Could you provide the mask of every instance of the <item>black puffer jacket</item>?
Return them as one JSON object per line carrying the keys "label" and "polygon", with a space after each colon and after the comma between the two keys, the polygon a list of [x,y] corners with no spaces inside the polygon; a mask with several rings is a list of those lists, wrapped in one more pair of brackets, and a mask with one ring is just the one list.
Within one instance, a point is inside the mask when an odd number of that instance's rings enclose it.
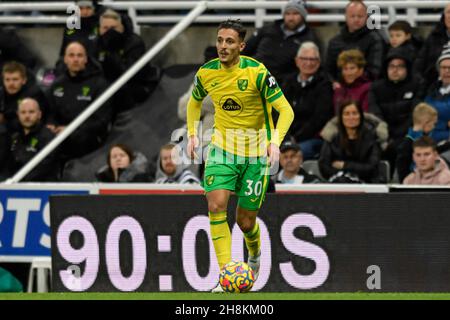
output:
{"label": "black puffer jacket", "polygon": [[[127,15],[122,15],[122,20],[124,27],[124,32],[121,34],[113,30],[109,30],[104,34],[98,37],[96,59],[101,63],[106,79],[111,83],[116,80],[146,53],[146,47],[142,38],[133,32],[131,21]],[[159,68],[148,63],[131,79],[124,88],[130,92],[126,99],[132,99],[136,102],[141,102],[146,99],[156,86],[159,80],[160,74]]]}
{"label": "black puffer jacket", "polygon": [[447,32],[447,29],[445,25],[445,17],[443,13],[441,18],[434,29],[430,33],[420,51],[415,61],[413,69],[414,73],[419,75],[423,77],[424,81],[424,85],[426,89],[434,82],[438,79],[438,72],[436,68],[436,62],[438,58],[443,50],[444,45],[450,44],[450,37]]}
{"label": "black puffer jacket", "polygon": [[322,147],[319,160],[318,160],[321,173],[324,178],[328,179],[340,171],[332,166],[333,161],[344,161],[344,167],[342,171],[352,173],[356,175],[362,180],[366,182],[379,182],[378,171],[378,166],[381,156],[381,152],[375,132],[364,127],[361,134],[361,139],[355,144],[355,151],[353,154],[349,154],[340,146],[341,133],[338,133],[331,142],[325,141]]}
{"label": "black puffer jacket", "polygon": [[320,132],[324,126],[334,115],[333,104],[333,91],[331,81],[324,72],[318,71],[311,81],[307,83],[304,88],[297,80],[298,74],[290,76],[283,85],[283,91],[287,99],[290,103],[294,111],[295,117],[288,133],[294,137],[297,142],[301,142],[309,139],[318,138]]}
{"label": "black puffer jacket", "polygon": [[407,52],[400,48],[390,49],[386,61],[386,65],[392,60],[397,58],[405,60],[408,74],[404,80],[397,82],[390,81],[387,76],[372,83],[369,93],[369,112],[374,114],[387,122],[389,129],[389,136],[390,140],[395,140],[402,139],[406,134],[409,128],[412,124],[412,114],[414,107],[424,98],[424,90],[421,82],[418,78],[413,76],[412,69],[412,62]]}
{"label": "black puffer jacket", "polygon": [[377,30],[369,30],[366,26],[352,33],[348,31],[347,26],[345,26],[341,29],[340,33],[330,40],[327,52],[326,65],[326,69],[333,79],[337,80],[339,76],[338,72],[337,61],[339,55],[342,51],[352,49],[358,49],[362,51],[367,62],[366,69],[370,78],[374,79],[378,78],[381,73],[387,44],[383,38]]}
{"label": "black puffer jacket", "polygon": [[282,28],[283,19],[280,19],[257,30],[248,40],[242,54],[253,57],[264,64],[279,83],[284,82],[289,75],[297,72],[295,61],[296,54],[301,44],[306,41],[311,41],[315,43],[320,47],[320,42],[314,31],[307,26],[301,31],[287,37],[286,38]]}
{"label": "black puffer jacket", "polygon": [[[22,130],[15,133],[11,136],[10,150],[11,152],[9,166],[11,175],[15,174],[20,169],[27,163],[49,143],[54,138],[54,134],[42,124],[35,126],[26,136]],[[58,171],[58,166],[56,154],[54,151],[41,162],[28,175],[24,177],[23,181],[33,181],[38,182],[53,181],[57,181]]]}

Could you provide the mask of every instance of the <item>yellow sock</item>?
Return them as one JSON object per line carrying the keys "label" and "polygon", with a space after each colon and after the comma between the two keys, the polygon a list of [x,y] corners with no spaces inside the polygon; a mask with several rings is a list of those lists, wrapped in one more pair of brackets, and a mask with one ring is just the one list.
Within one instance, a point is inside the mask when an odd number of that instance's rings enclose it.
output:
{"label": "yellow sock", "polygon": [[213,213],[209,212],[210,226],[211,235],[217,258],[220,269],[226,264],[231,261],[231,235],[229,227],[227,220],[227,212]]}
{"label": "yellow sock", "polygon": [[260,237],[260,230],[258,222],[256,222],[253,228],[253,229],[248,232],[244,233],[244,237],[246,245],[249,255],[253,257],[258,255],[260,251],[261,244]]}

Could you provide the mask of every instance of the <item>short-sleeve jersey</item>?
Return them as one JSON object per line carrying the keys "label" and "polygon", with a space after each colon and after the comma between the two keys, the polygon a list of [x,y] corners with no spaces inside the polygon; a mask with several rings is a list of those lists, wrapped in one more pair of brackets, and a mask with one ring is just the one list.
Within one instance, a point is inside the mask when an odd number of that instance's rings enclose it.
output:
{"label": "short-sleeve jersey", "polygon": [[[240,62],[230,68],[223,68],[219,59],[211,60],[200,68],[196,74],[192,94],[192,98],[200,103],[208,94],[212,99],[215,109],[215,116],[214,133],[212,139],[212,143],[226,151],[240,156],[260,156],[265,154],[267,141],[271,141],[273,133],[272,104],[280,98],[285,100],[284,96],[276,81],[263,64],[252,58],[240,55]],[[191,125],[188,129],[190,135],[194,133],[195,129]]]}

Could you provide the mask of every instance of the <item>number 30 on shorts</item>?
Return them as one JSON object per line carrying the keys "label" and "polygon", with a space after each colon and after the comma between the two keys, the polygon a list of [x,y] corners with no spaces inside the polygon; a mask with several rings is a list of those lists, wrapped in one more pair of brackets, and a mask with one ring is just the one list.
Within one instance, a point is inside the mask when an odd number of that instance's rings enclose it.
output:
{"label": "number 30 on shorts", "polygon": [[246,180],[247,185],[247,189],[245,193],[246,196],[249,196],[253,194],[256,196],[260,196],[262,192],[262,181],[257,181],[253,188],[253,185],[254,181],[252,180]]}

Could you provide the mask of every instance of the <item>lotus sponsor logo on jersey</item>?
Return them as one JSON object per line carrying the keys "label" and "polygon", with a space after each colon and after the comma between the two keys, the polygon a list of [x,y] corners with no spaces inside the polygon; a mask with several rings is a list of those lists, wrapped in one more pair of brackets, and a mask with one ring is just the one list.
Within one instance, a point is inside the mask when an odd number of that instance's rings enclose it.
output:
{"label": "lotus sponsor logo on jersey", "polygon": [[239,79],[237,80],[237,84],[238,88],[242,91],[245,91],[247,89],[248,85],[248,79]]}
{"label": "lotus sponsor logo on jersey", "polygon": [[228,98],[222,106],[222,109],[226,111],[234,111],[241,110],[242,107],[235,101],[231,98]]}
{"label": "lotus sponsor logo on jersey", "polygon": [[242,111],[244,106],[240,99],[237,97],[233,95],[224,95],[220,100],[219,104],[223,110],[227,112],[230,116],[235,116],[239,115]]}

